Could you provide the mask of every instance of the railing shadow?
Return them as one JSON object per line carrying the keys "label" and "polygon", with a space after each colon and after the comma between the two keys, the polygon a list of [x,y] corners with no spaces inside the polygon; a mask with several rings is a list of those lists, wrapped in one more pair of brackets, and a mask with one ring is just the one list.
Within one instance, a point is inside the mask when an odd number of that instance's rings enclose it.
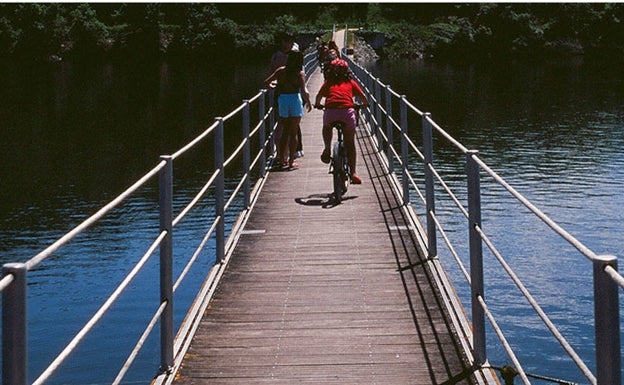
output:
{"label": "railing shadow", "polygon": [[[617,258],[609,255],[598,255],[572,236],[520,194],[482,160],[477,151],[469,150],[443,130],[432,118],[430,114],[417,109],[404,96],[397,93],[365,69],[348,58],[355,77],[365,90],[370,106],[364,113],[368,131],[377,147],[368,153],[377,153],[385,164],[400,198],[397,204],[410,212],[409,225],[422,228],[422,245],[429,255],[426,264],[434,273],[446,294],[445,301],[448,309],[461,308],[456,293],[440,263],[442,253],[438,253],[438,239],[446,248],[445,258],[451,256],[466,280],[470,297],[471,320],[459,310],[451,313],[452,321],[461,333],[461,339],[470,355],[470,367],[483,367],[488,361],[486,345],[486,320],[500,342],[520,380],[528,384],[528,377],[489,306],[497,299],[491,297],[486,301],[484,293],[488,287],[484,284],[484,245],[504,271],[512,287],[516,287],[546,328],[587,380],[592,384],[607,385],[621,382],[621,362],[619,300],[619,289],[624,287],[624,279],[617,271]],[[594,286],[596,375],[590,370],[520,280],[482,227],[480,174],[484,174],[498,184],[532,214],[549,227],[552,232],[578,250],[592,265]],[[465,190],[464,195],[456,194],[443,177],[443,171],[435,167],[433,143],[457,150],[466,161]],[[442,217],[436,215],[436,202],[443,199],[455,205],[459,214],[465,221],[469,237],[469,267],[465,266],[447,232]],[[420,264],[405,263],[399,265],[399,271],[404,266],[412,266],[420,268]],[[422,137],[420,144],[416,144],[416,137]],[[415,208],[423,212],[416,215]],[[386,211],[391,212],[393,207],[388,207]]]}

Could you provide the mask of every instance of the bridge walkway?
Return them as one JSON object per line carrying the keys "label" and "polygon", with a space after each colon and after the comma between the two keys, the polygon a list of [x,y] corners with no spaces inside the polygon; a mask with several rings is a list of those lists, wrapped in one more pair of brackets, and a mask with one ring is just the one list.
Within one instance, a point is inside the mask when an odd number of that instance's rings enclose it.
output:
{"label": "bridge walkway", "polygon": [[[390,176],[381,164],[369,134],[358,126],[358,172],[363,178],[363,185],[352,185],[341,205],[333,205],[330,196],[332,186],[328,167],[318,159],[323,147],[321,137],[322,111],[313,110],[302,119],[302,128],[305,157],[298,159],[300,169],[270,173],[215,293],[175,377],[175,384],[282,384],[303,383],[326,384],[464,384],[483,383],[471,370],[427,265],[421,264],[423,257],[417,233],[409,228],[400,199],[390,185]],[[313,99],[321,85],[322,75],[318,71],[311,78],[308,86]]]}

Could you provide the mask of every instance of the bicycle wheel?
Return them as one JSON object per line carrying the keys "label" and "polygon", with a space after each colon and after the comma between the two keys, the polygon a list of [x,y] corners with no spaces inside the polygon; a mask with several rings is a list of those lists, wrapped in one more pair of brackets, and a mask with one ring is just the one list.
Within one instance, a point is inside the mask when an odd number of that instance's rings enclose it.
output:
{"label": "bicycle wheel", "polygon": [[342,178],[342,193],[343,195],[347,193],[349,187],[350,181],[349,174],[350,176],[350,171],[347,159],[346,157],[342,157],[343,161],[342,174],[341,172]]}
{"label": "bicycle wheel", "polygon": [[343,169],[344,165],[344,160],[341,156],[333,157],[333,188],[334,198],[337,203],[340,203],[342,199],[342,195],[344,194],[344,173]]}

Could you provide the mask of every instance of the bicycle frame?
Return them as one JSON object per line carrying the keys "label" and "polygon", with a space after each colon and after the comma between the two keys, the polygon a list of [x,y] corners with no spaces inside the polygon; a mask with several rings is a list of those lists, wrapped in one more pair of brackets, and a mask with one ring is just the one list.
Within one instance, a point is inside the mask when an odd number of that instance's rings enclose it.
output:
{"label": "bicycle frame", "polygon": [[341,203],[343,195],[347,192],[349,185],[349,180],[350,172],[347,158],[343,131],[344,127],[344,123],[340,121],[332,122],[332,130],[337,130],[337,141],[334,143],[330,165],[329,173],[333,174],[333,196],[336,203]]}
{"label": "bicycle frame", "polygon": [[[338,120],[331,123],[331,129],[337,131],[337,139],[333,146],[333,149],[329,169],[329,173],[333,175],[333,196],[334,200],[337,204],[341,203],[343,195],[347,192],[350,182],[351,171],[349,166],[344,139],[344,134],[343,130],[345,126],[344,122]],[[354,107],[356,112],[356,126],[359,125],[359,113],[360,105],[356,104]],[[314,107],[323,110],[326,108],[322,105],[317,105]]]}

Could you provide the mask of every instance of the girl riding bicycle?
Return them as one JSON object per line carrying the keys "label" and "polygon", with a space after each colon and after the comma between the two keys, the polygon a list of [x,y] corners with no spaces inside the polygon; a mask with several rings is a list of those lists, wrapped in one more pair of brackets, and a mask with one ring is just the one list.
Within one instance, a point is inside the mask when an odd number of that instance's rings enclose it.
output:
{"label": "girl riding bicycle", "polygon": [[356,173],[356,152],[355,141],[356,113],[353,98],[357,96],[364,107],[368,105],[368,101],[361,88],[352,78],[347,62],[342,59],[336,59],[331,62],[326,74],[326,78],[317,95],[316,94],[315,105],[318,109],[321,105],[321,99],[325,98],[325,109],[323,119],[323,134],[324,148],[321,158],[322,162],[328,164],[331,159],[330,150],[333,134],[332,123],[336,121],[341,121],[345,123],[344,136],[345,145],[347,152],[348,163],[351,171],[351,183],[356,184],[361,184],[362,180]]}

